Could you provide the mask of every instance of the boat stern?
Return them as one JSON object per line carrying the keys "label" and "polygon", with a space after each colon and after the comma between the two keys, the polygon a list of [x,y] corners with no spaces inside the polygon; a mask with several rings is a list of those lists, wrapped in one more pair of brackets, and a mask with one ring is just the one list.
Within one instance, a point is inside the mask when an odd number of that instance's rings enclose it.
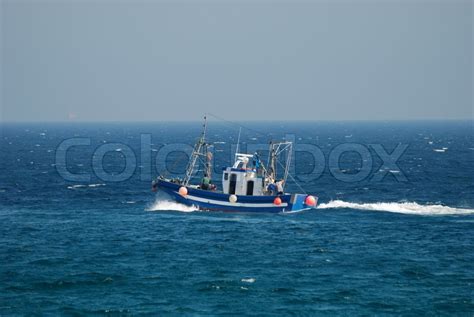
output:
{"label": "boat stern", "polygon": [[310,195],[304,194],[292,194],[290,200],[289,205],[291,212],[293,212],[310,209],[316,208],[318,199],[318,197]]}

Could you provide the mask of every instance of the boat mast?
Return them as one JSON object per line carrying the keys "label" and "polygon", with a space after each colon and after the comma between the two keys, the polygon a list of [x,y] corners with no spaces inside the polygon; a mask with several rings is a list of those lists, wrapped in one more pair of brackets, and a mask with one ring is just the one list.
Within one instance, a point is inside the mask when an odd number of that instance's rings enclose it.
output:
{"label": "boat mast", "polygon": [[[269,169],[268,176],[272,178],[275,181],[277,181],[277,164],[281,166],[284,170],[283,171],[283,176],[282,178],[284,182],[283,187],[285,186],[289,173],[291,163],[292,149],[292,142],[287,141],[285,142],[278,142],[276,143],[270,142],[269,151],[269,159],[268,163]],[[285,163],[284,167],[278,158],[281,154],[286,152]]]}
{"label": "boat mast", "polygon": [[182,185],[187,186],[192,176],[194,171],[195,165],[199,156],[203,155],[202,151],[203,147],[206,147],[206,142],[205,142],[207,127],[207,118],[205,115],[204,118],[203,131],[199,139],[195,145],[190,159],[188,163],[188,165],[186,169],[186,174],[184,179],[182,183]]}
{"label": "boat mast", "polygon": [[267,166],[268,164],[269,170],[269,174],[268,176],[274,181],[276,181],[276,159],[275,152],[273,147],[273,143],[274,142],[270,141],[269,146],[269,156]]}

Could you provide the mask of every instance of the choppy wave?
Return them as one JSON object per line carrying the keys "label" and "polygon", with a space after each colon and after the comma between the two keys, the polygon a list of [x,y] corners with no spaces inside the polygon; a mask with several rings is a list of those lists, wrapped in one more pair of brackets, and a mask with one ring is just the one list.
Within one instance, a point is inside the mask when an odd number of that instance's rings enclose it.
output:
{"label": "choppy wave", "polygon": [[191,212],[199,210],[195,207],[187,206],[186,205],[171,201],[167,200],[156,200],[153,204],[146,209],[146,211],[172,211]]}
{"label": "choppy wave", "polygon": [[335,200],[328,203],[323,203],[318,206],[318,209],[348,208],[353,209],[375,211],[383,211],[397,213],[421,215],[461,215],[474,214],[474,210],[472,209],[457,208],[441,205],[421,205],[415,202],[400,202],[402,203],[390,202],[364,203],[359,203],[347,202],[339,200]]}

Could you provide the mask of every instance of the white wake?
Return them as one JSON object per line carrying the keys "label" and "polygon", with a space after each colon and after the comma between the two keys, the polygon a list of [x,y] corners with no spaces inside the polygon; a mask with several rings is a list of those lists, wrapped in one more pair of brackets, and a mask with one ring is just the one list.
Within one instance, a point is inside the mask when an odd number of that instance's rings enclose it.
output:
{"label": "white wake", "polygon": [[156,200],[155,202],[146,209],[146,211],[170,211],[191,212],[199,210],[195,207],[189,206],[175,202],[167,200]]}
{"label": "white wake", "polygon": [[381,211],[397,213],[420,215],[463,215],[474,214],[474,210],[472,209],[457,208],[441,205],[421,205],[415,202],[403,202],[399,203],[391,202],[363,203],[355,203],[338,200],[320,204],[317,208],[320,209],[348,208],[353,209],[375,211]]}

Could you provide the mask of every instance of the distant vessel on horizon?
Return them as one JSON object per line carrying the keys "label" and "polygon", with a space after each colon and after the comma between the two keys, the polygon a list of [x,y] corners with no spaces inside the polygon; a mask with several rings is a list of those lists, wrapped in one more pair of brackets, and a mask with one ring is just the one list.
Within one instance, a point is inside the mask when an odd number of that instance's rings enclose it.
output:
{"label": "distant vessel on horizon", "polygon": [[[249,212],[268,212],[272,213],[289,212],[296,212],[316,208],[318,198],[312,195],[295,193],[288,193],[284,191],[289,172],[293,145],[291,141],[275,142],[270,142],[268,163],[264,165],[260,159],[258,153],[251,154],[239,153],[240,133],[238,139],[234,165],[222,169],[222,190],[218,190],[211,180],[212,172],[211,164],[212,154],[209,150],[212,144],[206,142],[207,118],[204,117],[203,131],[194,148],[186,169],[185,178],[170,178],[160,175],[152,184],[152,191],[161,190],[169,195],[177,202],[189,206],[193,206],[201,210],[214,211]],[[200,184],[190,184],[198,161],[202,162],[205,167],[203,177]],[[283,169],[280,178],[278,178],[277,169],[280,165]],[[283,164],[279,159],[280,155],[285,157]]]}

